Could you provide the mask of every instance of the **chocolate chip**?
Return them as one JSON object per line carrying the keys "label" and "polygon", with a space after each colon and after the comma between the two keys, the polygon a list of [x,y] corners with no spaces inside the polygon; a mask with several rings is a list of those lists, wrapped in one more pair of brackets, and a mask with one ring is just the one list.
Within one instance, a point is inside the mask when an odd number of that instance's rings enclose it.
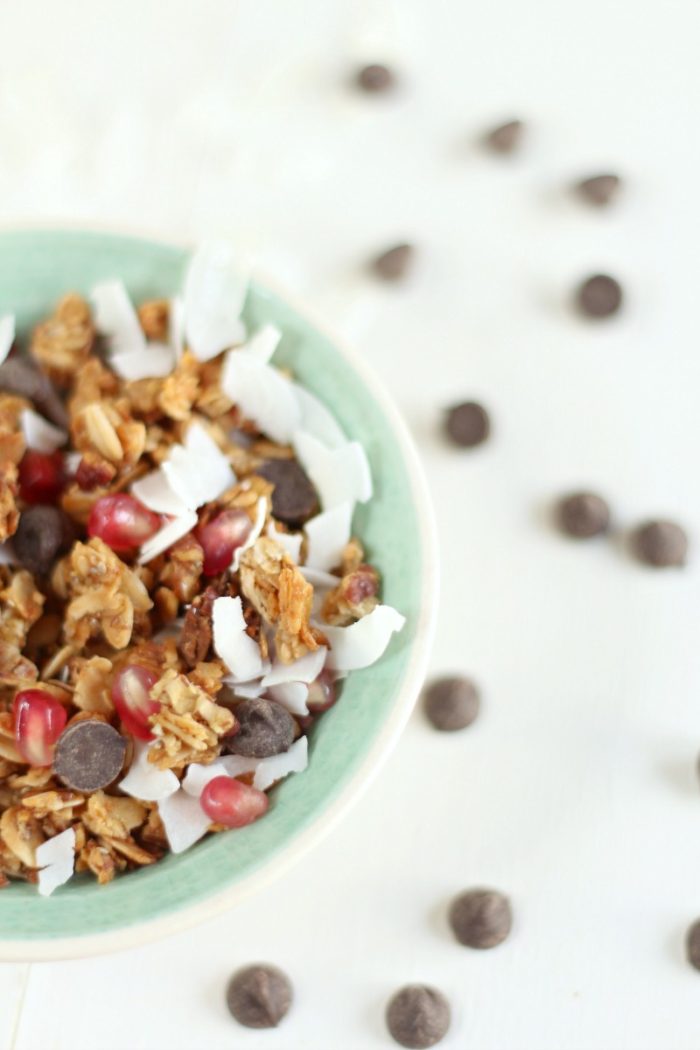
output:
{"label": "chocolate chip", "polygon": [[619,176],[612,174],[602,174],[581,180],[576,185],[576,189],[583,199],[590,203],[600,207],[609,204],[618,192],[621,182]]}
{"label": "chocolate chip", "polygon": [[380,93],[388,91],[395,87],[396,83],[396,77],[390,68],[383,64],[373,63],[366,66],[357,71],[355,81],[358,87],[363,90],[370,93]]}
{"label": "chocolate chip", "polygon": [[445,427],[447,435],[454,444],[466,448],[474,447],[484,442],[490,435],[490,420],[487,412],[483,406],[475,402],[465,402],[449,408],[445,421]]}
{"label": "chocolate chip", "polygon": [[674,522],[663,520],[654,520],[646,523],[639,527],[633,535],[633,547],[639,559],[649,565],[657,567],[677,567],[685,565],[688,549],[688,538],[683,528]]}
{"label": "chocolate chip", "polygon": [[290,1007],[293,996],[292,986],[287,976],[275,966],[263,964],[249,966],[236,972],[229,982],[226,993],[226,1000],[229,1011],[240,1024],[250,1028],[275,1028],[286,1015]]}
{"label": "chocolate chip", "polygon": [[686,952],[688,961],[693,968],[700,971],[700,920],[696,920],[689,928],[686,935]]}
{"label": "chocolate chip", "polygon": [[610,520],[610,512],[607,502],[601,497],[591,492],[580,492],[569,495],[560,501],[558,509],[559,520],[561,527],[568,535],[578,538],[588,538],[599,535],[607,530]]}
{"label": "chocolate chip", "polygon": [[622,288],[616,279],[608,275],[600,274],[589,277],[579,286],[576,296],[579,309],[584,314],[592,318],[606,318],[616,313],[621,307],[623,300]]}
{"label": "chocolate chip", "polygon": [[76,791],[91,792],[107,787],[114,781],[122,770],[126,749],[126,740],[115,728],[100,719],[88,718],[73,722],[63,731],[56,744],[53,767],[56,775],[68,787]]}
{"label": "chocolate chip", "polygon": [[449,732],[460,730],[472,724],[479,712],[480,698],[477,688],[471,680],[462,676],[452,676],[439,679],[430,684],[425,693],[424,704],[427,717],[437,730]]}
{"label": "chocolate chip", "polygon": [[389,1002],[386,1009],[386,1023],[390,1034],[398,1044],[411,1050],[424,1050],[439,1043],[449,1030],[451,1018],[450,1004],[441,992],[427,985],[408,985],[396,992]]}
{"label": "chocolate chip", "polygon": [[275,518],[291,527],[300,527],[319,511],[319,502],[315,488],[304,470],[295,459],[268,459],[258,468],[257,473],[273,484],[272,503],[272,513]]}
{"label": "chocolate chip", "polygon": [[20,564],[35,575],[40,576],[47,574],[58,556],[70,547],[75,537],[75,528],[70,518],[58,507],[46,505],[35,505],[26,508],[20,515],[18,527],[12,541],[13,550]]}
{"label": "chocolate chip", "polygon": [[403,279],[407,274],[414,258],[414,247],[408,243],[401,243],[383,252],[373,260],[372,266],[374,273],[384,281],[393,282]]}
{"label": "chocolate chip", "polygon": [[64,405],[51,381],[33,365],[26,361],[13,356],[0,365],[0,389],[32,401],[41,412],[59,426],[64,427],[68,426],[68,416]]}
{"label": "chocolate chip", "polygon": [[493,151],[504,154],[513,152],[520,144],[524,127],[523,121],[517,120],[512,120],[496,127],[487,133],[485,140],[486,145]]}
{"label": "chocolate chip", "polygon": [[246,699],[236,706],[235,713],[239,726],[234,735],[224,739],[223,743],[227,752],[248,757],[265,758],[287,751],[293,741],[295,733],[294,719],[283,706],[273,701],[262,698]]}
{"label": "chocolate chip", "polygon": [[463,945],[476,949],[490,949],[502,943],[510,933],[512,926],[512,914],[509,900],[500,892],[489,889],[474,889],[461,894],[453,900],[449,912],[449,921],[456,938]]}

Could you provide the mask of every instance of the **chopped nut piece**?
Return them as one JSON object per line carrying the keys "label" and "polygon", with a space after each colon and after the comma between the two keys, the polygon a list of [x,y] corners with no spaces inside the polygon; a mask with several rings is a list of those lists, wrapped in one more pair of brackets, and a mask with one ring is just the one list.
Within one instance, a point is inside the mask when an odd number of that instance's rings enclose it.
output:
{"label": "chopped nut piece", "polygon": [[168,337],[170,305],[167,299],[154,299],[142,303],[137,312],[142,329],[147,339],[159,342],[165,342]]}
{"label": "chopped nut piece", "polygon": [[30,868],[36,867],[35,849],[43,843],[44,839],[38,820],[27,810],[20,806],[12,806],[4,811],[0,819],[0,838],[8,849],[26,866]]}
{"label": "chopped nut piece", "polygon": [[14,534],[19,522],[19,513],[16,503],[18,492],[18,486],[17,482],[18,472],[16,465],[11,462],[5,462],[0,465],[0,542],[3,542]]}
{"label": "chopped nut piece", "polygon": [[158,576],[158,580],[172,591],[181,603],[191,602],[198,590],[204,563],[204,553],[202,547],[193,535],[188,534],[176,543],[168,552],[168,558]]}
{"label": "chopped nut piece", "polygon": [[192,407],[199,391],[199,362],[189,351],[184,354],[174,370],[162,383],[161,391],[158,397],[158,403],[163,414],[173,420],[184,421],[190,418]]}
{"label": "chopped nut piece", "polygon": [[60,300],[52,317],[37,326],[34,331],[30,347],[30,351],[46,373],[59,385],[69,385],[89,355],[95,339],[95,332],[88,305],[79,295],[69,294]]}
{"label": "chopped nut piece", "polygon": [[322,619],[327,623],[334,626],[346,626],[362,618],[374,609],[378,603],[379,577],[377,571],[370,565],[363,564],[343,577],[337,586],[328,593],[322,607]]}

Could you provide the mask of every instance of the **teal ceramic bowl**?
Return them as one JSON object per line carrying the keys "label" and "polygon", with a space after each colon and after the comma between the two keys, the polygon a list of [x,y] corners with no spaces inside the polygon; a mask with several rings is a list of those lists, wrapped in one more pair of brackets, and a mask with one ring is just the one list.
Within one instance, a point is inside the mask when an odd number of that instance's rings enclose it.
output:
{"label": "teal ceramic bowl", "polygon": [[[31,887],[18,883],[0,892],[0,960],[76,957],[125,947],[172,932],[225,910],[280,873],[326,832],[365,788],[398,737],[422,684],[431,641],[437,585],[434,529],[428,491],[412,444],[398,413],[363,363],[263,284],[253,283],[245,308],[250,324],[273,321],[284,333],[277,359],[292,367],[299,380],[328,405],[349,436],[361,441],[369,455],[375,486],[374,499],[357,511],[355,527],[383,577],[383,599],[407,616],[406,625],[377,664],[347,677],[340,702],[320,719],[310,735],[310,767],[275,788],[266,818],[248,828],[210,837],[180,856],[170,855],[151,868],[133,872],[101,888],[90,877],[77,877],[46,900]],[[189,252],[181,247],[100,233],[72,231],[17,231],[0,234],[0,313],[15,312],[21,334],[47,313],[60,294],[72,289],[87,293],[96,281],[120,275],[135,300],[169,295],[179,289]]]}

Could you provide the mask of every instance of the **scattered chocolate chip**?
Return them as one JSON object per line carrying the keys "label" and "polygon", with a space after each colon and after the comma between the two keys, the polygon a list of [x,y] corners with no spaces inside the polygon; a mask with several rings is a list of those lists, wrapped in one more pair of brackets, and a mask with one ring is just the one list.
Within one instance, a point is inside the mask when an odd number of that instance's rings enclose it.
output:
{"label": "scattered chocolate chip", "polygon": [[486,441],[490,434],[490,420],[487,412],[483,406],[475,402],[465,402],[454,406],[448,410],[445,421],[446,432],[451,441],[456,445],[467,448],[474,447]]}
{"label": "scattered chocolate chip", "polygon": [[126,749],[126,739],[108,723],[96,718],[88,718],[76,721],[67,726],[59,738],[55,749],[53,766],[56,776],[70,789],[85,792],[93,792],[106,787],[114,781],[122,770]]}
{"label": "scattered chocolate chip", "polygon": [[512,914],[509,900],[500,892],[488,889],[474,889],[461,894],[453,900],[449,912],[449,921],[456,938],[461,944],[476,949],[490,949],[502,943],[508,936],[512,927]]}
{"label": "scattered chocolate chip", "polygon": [[623,300],[622,288],[616,279],[608,275],[600,274],[587,278],[579,287],[576,294],[577,304],[582,313],[592,318],[606,318],[616,313],[621,307]]}
{"label": "scattered chocolate chip", "polygon": [[226,990],[226,1000],[229,1011],[240,1024],[250,1028],[275,1028],[286,1015],[290,1007],[293,996],[292,986],[287,976],[275,966],[264,964],[247,966],[233,975]]}
{"label": "scattered chocolate chip", "polygon": [[356,85],[361,89],[370,93],[382,93],[390,90],[396,86],[396,77],[390,68],[383,64],[375,63],[364,66],[358,70],[355,79]]}
{"label": "scattered chocolate chip", "polygon": [[480,700],[478,689],[470,679],[462,676],[442,677],[430,684],[425,693],[424,702],[426,715],[435,729],[448,732],[460,730],[472,724],[479,712]]}
{"label": "scattered chocolate chip", "polygon": [[610,512],[607,502],[601,497],[591,492],[580,492],[569,495],[560,501],[558,508],[559,523],[564,532],[573,537],[580,538],[588,538],[596,536],[604,532],[608,529],[610,521]]}
{"label": "scattered chocolate chip", "polygon": [[386,1023],[390,1034],[398,1044],[411,1050],[424,1050],[437,1044],[444,1038],[450,1028],[451,1014],[449,1002],[441,992],[429,986],[423,985],[408,985],[396,992],[389,1002],[386,1009]]}
{"label": "scattered chocolate chip", "polygon": [[639,527],[633,535],[633,543],[634,549],[639,559],[649,565],[657,567],[677,567],[685,565],[688,549],[688,538],[683,528],[674,522],[663,520],[657,520],[648,522]]}
{"label": "scattered chocolate chip", "polygon": [[59,426],[64,427],[68,426],[68,417],[66,409],[51,381],[33,365],[27,361],[17,357],[11,357],[0,364],[0,389],[32,401],[40,412]]}
{"label": "scattered chocolate chip", "polygon": [[299,463],[294,459],[268,459],[258,468],[257,473],[275,486],[272,495],[272,513],[274,517],[291,527],[300,527],[319,511],[319,503],[317,493],[311,481]]}
{"label": "scattered chocolate chip", "polygon": [[414,247],[408,243],[401,243],[387,250],[375,258],[372,263],[372,268],[376,276],[385,281],[392,282],[401,280],[407,275],[414,258]]}
{"label": "scattered chocolate chip", "polygon": [[700,971],[700,920],[696,920],[689,928],[686,935],[686,952],[688,961],[693,968]]}
{"label": "scattered chocolate chip", "polygon": [[12,541],[13,550],[20,564],[34,575],[41,576],[49,572],[56,558],[70,547],[75,537],[75,530],[71,519],[58,507],[46,505],[35,505],[26,508],[20,515],[18,527]]}
{"label": "scattered chocolate chip", "polygon": [[239,726],[235,735],[224,738],[223,745],[228,752],[248,757],[265,758],[287,751],[294,739],[295,731],[295,721],[283,706],[273,701],[262,698],[246,699],[236,706],[235,713]]}
{"label": "scattered chocolate chip", "polygon": [[597,206],[604,206],[610,203],[618,192],[621,182],[619,176],[612,174],[602,174],[581,180],[576,185],[576,189],[583,199]]}
{"label": "scattered chocolate chip", "polygon": [[512,120],[497,127],[488,132],[485,139],[486,145],[493,151],[504,154],[513,152],[520,144],[524,127],[523,121],[517,120]]}

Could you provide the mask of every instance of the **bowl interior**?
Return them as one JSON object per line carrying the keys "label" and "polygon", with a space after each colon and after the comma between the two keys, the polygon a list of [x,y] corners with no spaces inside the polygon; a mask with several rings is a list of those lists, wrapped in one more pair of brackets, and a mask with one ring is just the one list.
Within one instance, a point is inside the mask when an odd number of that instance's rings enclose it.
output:
{"label": "bowl interior", "polygon": [[[357,510],[354,527],[383,576],[383,600],[406,614],[407,624],[380,662],[368,670],[352,673],[344,684],[341,701],[320,719],[312,731],[310,766],[304,774],[292,776],[273,791],[270,809],[265,819],[247,828],[208,838],[181,856],[169,855],[151,868],[139,870],[101,888],[89,877],[77,877],[46,901],[30,886],[15,884],[0,893],[0,939],[16,941],[76,937],[122,929],[192,905],[259,871],[323,814],[356,773],[388,719],[405,682],[422,609],[422,551],[419,521],[407,467],[395,431],[369,388],[334,344],[267,288],[252,285],[245,313],[251,325],[272,320],[284,333],[277,359],[292,367],[298,379],[328,405],[349,436],[360,439],[368,454],[375,484],[375,498]],[[177,247],[134,239],[82,232],[21,232],[0,234],[0,313],[15,312],[21,333],[46,314],[59,296],[70,289],[86,293],[98,279],[121,276],[136,302],[151,296],[168,296],[179,288],[188,252]]]}

